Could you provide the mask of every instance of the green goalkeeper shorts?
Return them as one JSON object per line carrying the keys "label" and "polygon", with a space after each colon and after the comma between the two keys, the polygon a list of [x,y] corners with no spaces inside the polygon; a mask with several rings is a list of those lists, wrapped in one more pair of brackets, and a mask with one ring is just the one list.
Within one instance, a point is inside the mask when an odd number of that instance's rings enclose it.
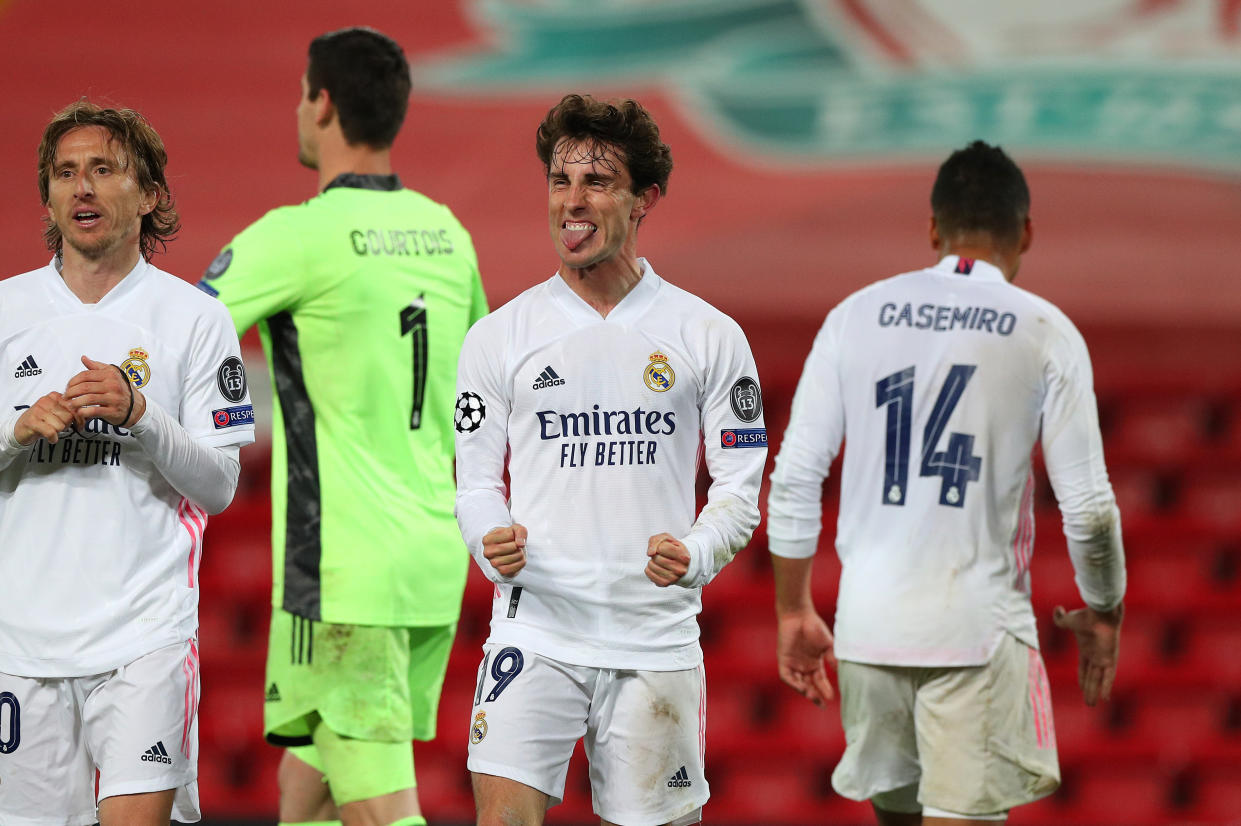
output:
{"label": "green goalkeeper shorts", "polygon": [[456,626],[393,627],[335,624],[312,621],[273,607],[268,653],[265,710],[265,735],[270,743],[286,746],[310,745],[314,727],[321,719],[336,735],[363,740],[393,742],[434,739],[438,704]]}

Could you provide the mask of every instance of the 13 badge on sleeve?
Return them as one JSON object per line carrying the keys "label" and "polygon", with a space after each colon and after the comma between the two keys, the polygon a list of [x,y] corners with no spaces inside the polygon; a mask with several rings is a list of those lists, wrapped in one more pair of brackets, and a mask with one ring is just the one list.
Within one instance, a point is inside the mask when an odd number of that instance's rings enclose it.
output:
{"label": "13 badge on sleeve", "polygon": [[730,392],[730,403],[734,415],[743,422],[752,422],[758,419],[762,412],[762,402],[760,390],[756,381],[747,376],[738,379],[733,385]]}
{"label": "13 badge on sleeve", "polygon": [[247,381],[244,367],[240,359],[235,356],[228,356],[221,364],[217,372],[217,385],[222,396],[229,401],[236,403],[243,400],[247,391]]}

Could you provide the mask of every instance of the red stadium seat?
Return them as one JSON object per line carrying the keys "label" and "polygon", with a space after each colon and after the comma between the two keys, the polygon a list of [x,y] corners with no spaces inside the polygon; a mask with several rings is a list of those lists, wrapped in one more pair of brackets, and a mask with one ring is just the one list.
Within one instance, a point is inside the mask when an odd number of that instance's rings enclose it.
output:
{"label": "red stadium seat", "polygon": [[1224,824],[1241,824],[1241,760],[1225,764],[1199,763],[1192,773],[1192,803],[1185,813],[1187,821],[1199,823]]}
{"label": "red stadium seat", "polygon": [[1111,760],[1090,760],[1064,773],[1065,785],[1063,791],[1065,807],[1060,823],[1080,823],[1123,824],[1127,826],[1154,826],[1167,823],[1174,814],[1173,805],[1175,798],[1175,771],[1156,763],[1119,758],[1114,754]]}
{"label": "red stadium seat", "polygon": [[1226,470],[1187,474],[1177,504],[1179,513],[1188,518],[1212,526],[1226,529],[1235,535],[1241,531],[1241,509],[1237,508],[1241,500],[1241,466]]}
{"label": "red stadium seat", "polygon": [[1105,451],[1110,463],[1174,461],[1199,449],[1205,441],[1209,409],[1207,401],[1200,397],[1160,396],[1151,398],[1129,399],[1120,408],[1115,420],[1105,433]]}

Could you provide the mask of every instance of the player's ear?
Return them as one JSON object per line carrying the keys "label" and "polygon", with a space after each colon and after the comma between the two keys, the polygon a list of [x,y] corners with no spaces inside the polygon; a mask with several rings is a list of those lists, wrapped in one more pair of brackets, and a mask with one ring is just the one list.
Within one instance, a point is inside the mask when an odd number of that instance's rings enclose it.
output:
{"label": "player's ear", "polygon": [[660,199],[662,194],[658,184],[652,184],[636,195],[630,218],[631,220],[640,221],[646,214]]}
{"label": "player's ear", "polygon": [[1028,251],[1032,244],[1033,236],[1033,226],[1031,218],[1028,215],[1025,219],[1019,245],[1019,254],[1024,254]]}
{"label": "player's ear", "polygon": [[330,124],[332,120],[336,115],[336,109],[327,87],[320,89],[319,94],[312,102],[314,106],[314,121],[316,125],[321,128],[325,127]]}
{"label": "player's ear", "polygon": [[938,228],[936,219],[933,214],[929,220],[929,226],[928,231],[930,244],[933,250],[939,251],[942,245],[942,240]]}
{"label": "player's ear", "polygon": [[152,212],[158,204],[162,191],[158,186],[145,192],[139,203],[139,215],[144,216]]}

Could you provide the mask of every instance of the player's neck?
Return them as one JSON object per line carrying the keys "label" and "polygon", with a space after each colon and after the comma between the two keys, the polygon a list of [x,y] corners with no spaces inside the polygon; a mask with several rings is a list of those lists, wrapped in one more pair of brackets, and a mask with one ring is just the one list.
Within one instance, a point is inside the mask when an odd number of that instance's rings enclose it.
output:
{"label": "player's neck", "polygon": [[136,243],[99,258],[88,258],[66,244],[62,252],[60,274],[67,287],[83,304],[93,304],[99,301],[134,269],[140,257],[140,252]]}
{"label": "player's neck", "polygon": [[964,244],[956,245],[944,244],[938,251],[941,257],[950,255],[977,260],[981,260],[991,264],[1000,270],[1008,282],[1012,282],[1016,275],[1020,262],[1020,254],[991,245]]}
{"label": "player's neck", "polygon": [[365,145],[348,145],[342,138],[338,141],[326,141],[320,144],[320,153],[318,161],[319,183],[319,191],[322,192],[328,184],[340,175],[350,173],[358,175],[392,175],[391,149],[377,150]]}
{"label": "player's neck", "polygon": [[623,250],[612,258],[584,268],[573,268],[562,264],[559,270],[560,276],[577,295],[604,318],[639,284],[644,271],[633,251]]}

